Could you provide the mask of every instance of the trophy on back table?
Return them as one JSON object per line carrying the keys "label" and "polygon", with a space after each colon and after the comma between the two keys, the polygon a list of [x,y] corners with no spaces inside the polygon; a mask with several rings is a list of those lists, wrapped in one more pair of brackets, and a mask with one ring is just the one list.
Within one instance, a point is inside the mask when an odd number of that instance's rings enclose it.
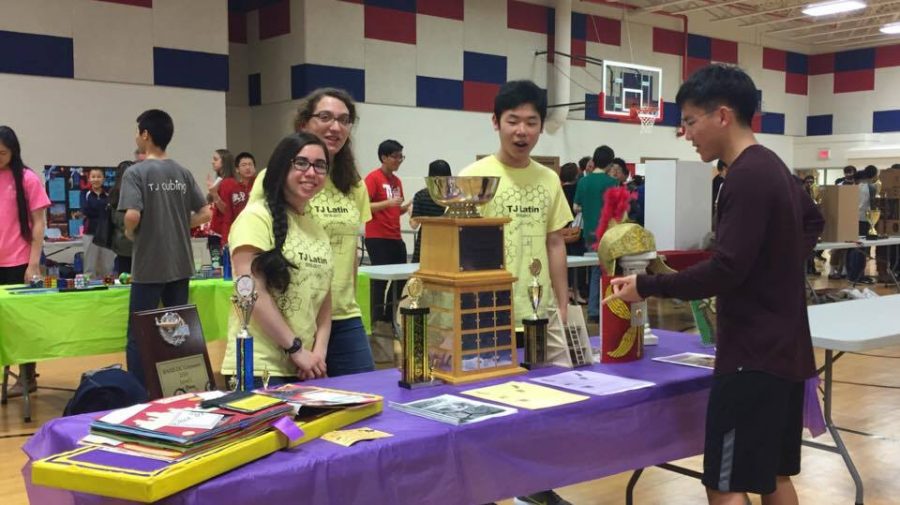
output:
{"label": "trophy on back table", "polygon": [[482,177],[444,176],[426,178],[426,186],[433,201],[448,208],[443,216],[419,218],[422,228],[420,268],[416,274],[423,284],[425,300],[430,310],[428,321],[428,354],[434,377],[455,384],[526,372],[520,366],[516,349],[512,289],[516,278],[505,269],[503,228],[510,218],[480,218],[477,207],[492,200],[499,184],[499,177]]}

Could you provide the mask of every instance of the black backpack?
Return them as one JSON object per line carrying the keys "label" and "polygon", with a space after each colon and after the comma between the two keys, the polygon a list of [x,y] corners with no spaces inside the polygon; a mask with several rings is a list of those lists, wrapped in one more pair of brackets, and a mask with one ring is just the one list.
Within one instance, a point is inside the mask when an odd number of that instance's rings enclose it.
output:
{"label": "black backpack", "polygon": [[122,408],[149,401],[147,393],[145,389],[132,374],[122,369],[120,365],[113,365],[104,368],[88,371],[82,374],[81,381],[72,398],[66,405],[63,416],[67,416],[100,411]]}

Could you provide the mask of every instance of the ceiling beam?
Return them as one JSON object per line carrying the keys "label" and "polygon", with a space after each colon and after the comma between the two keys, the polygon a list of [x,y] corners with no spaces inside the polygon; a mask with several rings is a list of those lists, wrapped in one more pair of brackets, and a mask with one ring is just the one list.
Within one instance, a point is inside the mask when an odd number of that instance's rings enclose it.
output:
{"label": "ceiling beam", "polygon": [[697,11],[710,9],[716,7],[724,7],[735,4],[742,3],[753,3],[746,0],[731,0],[723,2],[718,2],[711,4],[673,11],[670,13],[675,14],[679,14],[679,15]]}
{"label": "ceiling beam", "polygon": [[[861,21],[893,16],[897,12],[888,12],[879,14],[867,14],[836,20],[825,21],[821,22],[808,24],[803,26],[791,27],[765,31],[766,34],[784,33],[799,30],[814,28],[836,26],[846,23],[857,21]],[[900,4],[900,0],[895,0],[881,5],[896,4]],[[760,26],[758,25],[741,25],[744,26]],[[803,16],[800,18],[806,18],[809,16]]]}
{"label": "ceiling beam", "polygon": [[[842,44],[837,44],[830,47],[847,49],[858,48],[867,48],[895,44],[897,41],[896,37],[890,36],[886,36],[875,39],[870,39]],[[828,47],[827,45],[822,47]]]}
{"label": "ceiling beam", "polygon": [[829,38],[828,40],[818,41],[813,41],[812,44],[815,45],[833,45],[834,42],[845,42],[853,40],[868,39],[882,35],[877,31],[871,32],[861,35],[849,35],[842,37]]}
{"label": "ceiling beam", "polygon": [[638,9],[637,12],[657,12],[665,9],[671,6],[686,3],[692,0],[673,0],[666,2],[645,7]]}
{"label": "ceiling beam", "polygon": [[771,14],[787,10],[791,10],[805,5],[805,2],[800,2],[780,7],[741,14],[734,16],[730,16],[710,20],[710,22],[729,21],[764,15]]}
{"label": "ceiling beam", "polygon": [[[821,30],[792,36],[792,39],[803,39],[819,37],[831,36],[835,34],[849,32],[874,27],[881,26],[882,22],[877,22],[864,24],[838,30],[830,30],[825,31]],[[809,28],[808,26],[803,28]]]}

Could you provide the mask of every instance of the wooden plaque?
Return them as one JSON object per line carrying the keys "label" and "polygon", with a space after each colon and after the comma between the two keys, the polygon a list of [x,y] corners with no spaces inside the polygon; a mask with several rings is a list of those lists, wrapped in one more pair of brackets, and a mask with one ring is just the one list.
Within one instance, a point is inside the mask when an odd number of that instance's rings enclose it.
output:
{"label": "wooden plaque", "polygon": [[196,392],[216,389],[215,381],[198,314],[195,305],[184,305],[137,312],[133,314],[133,327],[137,338],[144,371],[144,378],[150,400],[190,392]]}

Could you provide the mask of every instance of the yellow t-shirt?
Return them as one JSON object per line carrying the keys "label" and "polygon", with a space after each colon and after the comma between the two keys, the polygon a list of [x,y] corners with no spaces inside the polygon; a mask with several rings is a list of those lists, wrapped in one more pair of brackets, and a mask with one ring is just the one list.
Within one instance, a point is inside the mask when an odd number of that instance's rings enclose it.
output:
{"label": "yellow t-shirt", "polygon": [[508,217],[513,220],[504,226],[504,249],[506,270],[518,278],[513,287],[514,295],[514,314],[517,328],[522,328],[521,320],[533,312],[526,289],[532,278],[529,268],[532,258],[540,259],[542,266],[539,281],[543,287],[543,297],[537,313],[545,317],[547,307],[556,305],[550,278],[546,239],[547,234],[563,228],[573,219],[558,176],[554,171],[532,160],[527,168],[515,168],[504,165],[494,156],[488,156],[470,165],[461,172],[460,176],[500,176],[500,182],[494,198],[480,209],[484,217]]}
{"label": "yellow t-shirt", "polygon": [[[302,340],[304,349],[311,350],[317,326],[316,317],[325,297],[329,292],[333,268],[331,247],[328,237],[319,225],[308,215],[301,215],[288,211],[288,229],[283,251],[285,258],[296,267],[289,270],[291,277],[287,291],[273,294],[276,303],[286,321],[296,336]],[[251,246],[264,251],[271,250],[274,246],[271,215],[266,204],[262,201],[250,202],[233,224],[229,236],[230,248],[236,249],[242,246]],[[252,316],[248,329],[254,340],[254,375],[261,376],[266,369],[272,376],[295,376],[297,371],[293,363],[280,347],[264,335]],[[223,375],[232,375],[235,371],[235,337],[240,327],[236,314],[232,313],[229,322],[228,341],[222,368]]]}
{"label": "yellow t-shirt", "polygon": [[[330,178],[327,178],[324,188],[312,198],[307,210],[310,216],[322,226],[329,238],[333,253],[334,274],[332,281],[332,320],[343,320],[361,316],[361,311],[356,300],[354,272],[357,259],[357,247],[361,226],[372,218],[368,194],[363,183],[354,184],[349,195],[342,194],[334,185]],[[250,195],[250,201],[263,200],[262,180],[265,175],[265,169],[258,174]]]}

